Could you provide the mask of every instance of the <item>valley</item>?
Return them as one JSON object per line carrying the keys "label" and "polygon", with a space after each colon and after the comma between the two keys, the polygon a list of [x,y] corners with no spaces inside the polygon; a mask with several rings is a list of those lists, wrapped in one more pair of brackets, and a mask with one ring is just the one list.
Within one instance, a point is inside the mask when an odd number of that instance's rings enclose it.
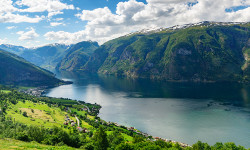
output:
{"label": "valley", "polygon": [[109,41],[101,45],[92,41],[84,41],[74,44],[67,45],[63,44],[52,44],[34,48],[27,48],[19,46],[4,44],[0,45],[0,85],[1,110],[0,133],[0,144],[6,149],[18,148],[65,149],[81,148],[86,149],[120,149],[124,148],[131,149],[173,149],[184,150],[201,149],[205,147],[209,149],[244,149],[250,146],[247,140],[250,136],[246,131],[249,124],[249,65],[250,23],[218,22],[206,22],[156,29],[149,29],[131,33]]}

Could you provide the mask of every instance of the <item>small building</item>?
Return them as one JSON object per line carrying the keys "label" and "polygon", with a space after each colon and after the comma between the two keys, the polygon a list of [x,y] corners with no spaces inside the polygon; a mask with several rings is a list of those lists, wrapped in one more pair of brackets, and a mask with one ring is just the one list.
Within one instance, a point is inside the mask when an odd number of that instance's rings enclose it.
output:
{"label": "small building", "polygon": [[135,128],[134,127],[131,127],[127,129],[133,131]]}
{"label": "small building", "polygon": [[82,127],[77,127],[77,130],[80,132],[84,132],[84,129],[80,128]]}
{"label": "small building", "polygon": [[75,126],[77,124],[75,122],[71,122],[71,126]]}

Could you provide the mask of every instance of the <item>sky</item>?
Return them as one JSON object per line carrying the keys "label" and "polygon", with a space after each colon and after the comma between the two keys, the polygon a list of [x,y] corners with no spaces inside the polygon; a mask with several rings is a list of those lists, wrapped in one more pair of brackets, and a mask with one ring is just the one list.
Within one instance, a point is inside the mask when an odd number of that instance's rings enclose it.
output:
{"label": "sky", "polygon": [[145,29],[153,29],[170,27],[175,25],[179,25],[204,21],[233,22],[250,22],[250,0],[0,0],[0,44],[7,44],[18,45],[26,47],[36,47],[54,43],[72,44],[83,41],[96,41],[100,44],[112,39],[134,32]]}

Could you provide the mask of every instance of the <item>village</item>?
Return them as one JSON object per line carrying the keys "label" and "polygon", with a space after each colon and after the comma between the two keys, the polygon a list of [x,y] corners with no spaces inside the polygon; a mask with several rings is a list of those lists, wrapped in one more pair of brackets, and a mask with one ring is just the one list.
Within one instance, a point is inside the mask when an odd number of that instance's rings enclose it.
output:
{"label": "village", "polygon": [[19,89],[18,91],[26,94],[38,97],[41,97],[42,95],[45,91],[45,89],[48,87],[38,87],[36,88],[32,88],[25,90],[27,89]]}
{"label": "village", "polygon": [[68,115],[65,115],[65,120],[64,124],[65,126],[70,125],[72,127],[76,126],[77,125],[76,129],[80,132],[85,133],[90,132],[85,128],[80,127],[80,122],[78,118],[77,117],[76,115],[75,117],[77,121],[76,123],[75,121],[70,119]]}

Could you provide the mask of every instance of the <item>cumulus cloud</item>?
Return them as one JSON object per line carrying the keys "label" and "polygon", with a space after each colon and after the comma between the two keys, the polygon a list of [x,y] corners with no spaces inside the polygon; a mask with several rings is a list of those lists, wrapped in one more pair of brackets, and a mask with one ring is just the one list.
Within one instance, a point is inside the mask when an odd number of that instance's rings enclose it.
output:
{"label": "cumulus cloud", "polygon": [[43,19],[42,15],[41,17],[35,16],[37,17],[30,17],[26,15],[24,15],[16,14],[17,11],[19,11],[19,9],[13,6],[13,1],[11,0],[0,0],[0,23],[18,23],[23,22],[36,23],[42,20]]}
{"label": "cumulus cloud", "polygon": [[29,27],[30,30],[26,32],[25,31],[21,31],[17,32],[18,36],[19,34],[20,36],[18,39],[22,41],[29,40],[27,41],[35,40],[38,36],[39,38],[39,34],[36,33],[35,29],[31,27],[30,29]]}
{"label": "cumulus cloud", "polygon": [[[209,21],[232,22],[236,21],[245,22],[250,21],[250,7],[248,7],[250,0],[178,0],[145,0],[148,2],[146,3],[139,2],[135,0],[130,0],[126,2],[118,2],[115,13],[112,13],[110,9],[106,7],[102,8],[98,8],[93,10],[84,10],[79,14],[75,15],[83,21],[87,21],[87,25],[86,25],[84,30],[78,32],[72,33],[62,31],[56,32],[49,32],[44,36],[49,40],[56,39],[61,42],[66,43],[75,42],[81,40],[96,40],[101,43],[116,37],[135,31],[141,30],[147,28],[152,28],[169,27],[175,25],[181,24],[194,23],[202,21]],[[225,10],[233,7],[240,7],[244,9],[228,12]]]}
{"label": "cumulus cloud", "polygon": [[0,0],[0,6],[1,10],[0,8],[0,14],[8,12],[13,12],[19,10],[13,6],[13,4],[12,0]]}
{"label": "cumulus cloud", "polygon": [[72,11],[74,8],[74,6],[63,3],[59,0],[19,0],[14,3],[12,0],[0,0],[0,23],[19,23],[23,22],[30,23],[37,23],[46,18],[43,15],[39,16],[31,17],[28,15],[29,13],[44,12],[48,12],[48,18],[50,18],[54,16],[59,14],[63,14],[63,10],[71,9]]}
{"label": "cumulus cloud", "polygon": [[15,3],[20,6],[25,6],[29,8],[21,9],[18,11],[23,12],[43,12],[47,11],[48,12],[48,16],[49,18],[53,16],[58,14],[62,14],[63,13],[62,10],[69,9],[74,9],[74,7],[73,5],[69,5],[65,3],[63,3],[59,0],[19,0]]}
{"label": "cumulus cloud", "polygon": [[39,16],[33,17],[33,18],[26,15],[22,15],[10,13],[5,13],[7,14],[0,14],[0,23],[20,23],[24,22],[29,23],[37,23],[42,20],[43,20],[44,16]]}

